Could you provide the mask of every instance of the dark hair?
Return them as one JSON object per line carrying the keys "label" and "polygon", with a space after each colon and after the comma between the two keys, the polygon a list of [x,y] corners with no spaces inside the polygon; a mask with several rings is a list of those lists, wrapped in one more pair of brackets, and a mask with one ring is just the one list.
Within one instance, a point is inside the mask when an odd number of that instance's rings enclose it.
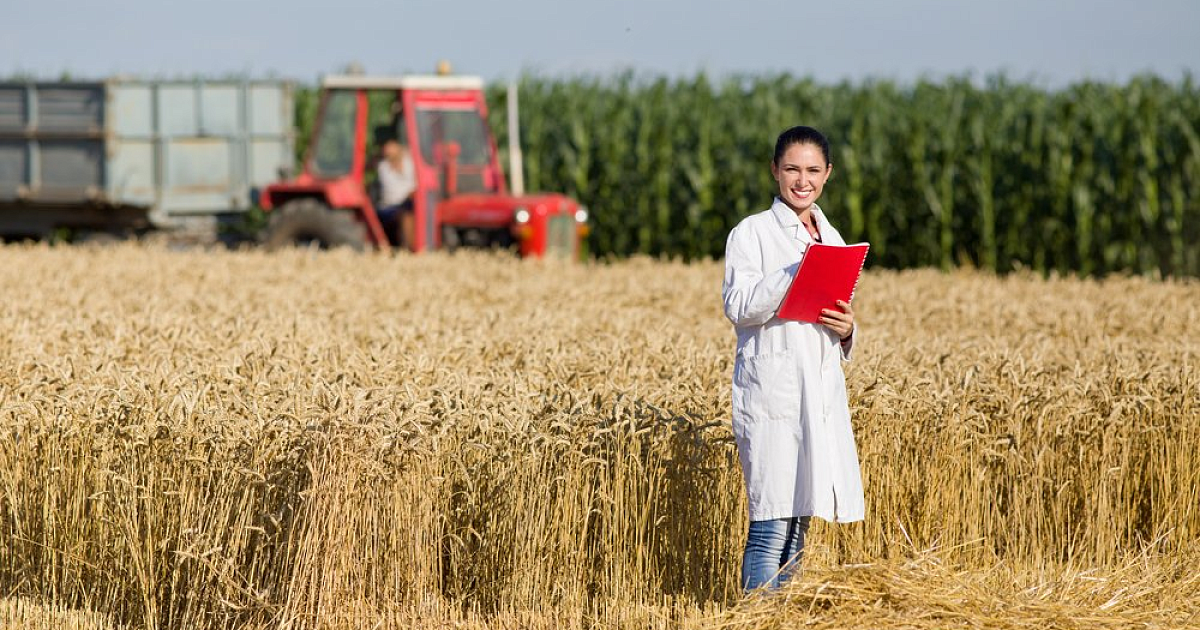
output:
{"label": "dark hair", "polygon": [[399,141],[393,128],[389,125],[381,125],[374,127],[373,134],[375,143],[380,146],[390,141]]}
{"label": "dark hair", "polygon": [[827,165],[831,163],[830,156],[829,142],[823,134],[814,128],[806,126],[796,126],[788,129],[779,135],[775,145],[773,163],[777,165],[790,146],[797,144],[812,144],[818,147],[822,153]]}

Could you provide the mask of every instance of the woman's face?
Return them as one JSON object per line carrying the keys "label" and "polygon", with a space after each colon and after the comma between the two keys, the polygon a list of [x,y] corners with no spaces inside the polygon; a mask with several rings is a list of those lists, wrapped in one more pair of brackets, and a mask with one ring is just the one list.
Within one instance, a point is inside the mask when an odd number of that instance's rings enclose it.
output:
{"label": "woman's face", "polygon": [[819,147],[809,143],[790,145],[778,163],[772,162],[772,174],[779,186],[779,195],[782,201],[796,212],[801,212],[809,209],[821,195],[824,186],[832,171],[832,166],[827,163]]}
{"label": "woman's face", "polygon": [[401,156],[401,145],[395,140],[389,139],[382,145],[382,153],[384,157],[390,160],[395,160]]}

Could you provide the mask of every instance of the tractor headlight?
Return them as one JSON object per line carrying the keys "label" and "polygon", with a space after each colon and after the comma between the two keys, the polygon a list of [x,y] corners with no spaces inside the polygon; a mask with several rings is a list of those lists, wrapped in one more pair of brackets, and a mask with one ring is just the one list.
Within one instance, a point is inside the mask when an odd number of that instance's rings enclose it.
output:
{"label": "tractor headlight", "polygon": [[531,218],[529,211],[525,208],[521,207],[522,208],[517,208],[514,214],[514,219],[516,223],[521,224],[525,224],[529,222]]}
{"label": "tractor headlight", "polygon": [[575,219],[577,223],[587,223],[589,216],[588,211],[586,207],[580,206],[575,213]]}

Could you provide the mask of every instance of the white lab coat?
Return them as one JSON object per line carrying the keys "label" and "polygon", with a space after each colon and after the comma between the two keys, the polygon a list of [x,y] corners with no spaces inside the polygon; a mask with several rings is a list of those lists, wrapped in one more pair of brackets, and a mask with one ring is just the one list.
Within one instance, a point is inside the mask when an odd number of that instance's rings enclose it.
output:
{"label": "white lab coat", "polygon": [[[813,240],[792,210],[777,198],[769,210],[746,217],[732,231],[727,239],[723,296],[725,314],[735,326],[737,339],[732,392],[733,430],[743,471],[752,521],[813,515],[835,522],[850,522],[864,519],[864,497],[857,455],[850,420],[845,380],[840,361],[849,360],[854,340],[860,337],[857,323],[852,339],[843,347],[835,333],[822,325],[779,319],[774,314],[788,289],[804,250]],[[846,244],[815,204],[812,211],[824,244]]]}

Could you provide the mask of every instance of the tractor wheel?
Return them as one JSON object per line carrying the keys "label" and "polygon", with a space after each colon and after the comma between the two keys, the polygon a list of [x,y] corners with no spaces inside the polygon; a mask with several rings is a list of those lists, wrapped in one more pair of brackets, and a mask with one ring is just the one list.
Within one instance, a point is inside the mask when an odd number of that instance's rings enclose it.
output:
{"label": "tractor wheel", "polygon": [[442,228],[441,249],[448,253],[454,253],[462,244],[461,236],[459,230],[452,226],[443,224]]}
{"label": "tractor wheel", "polygon": [[331,249],[339,247],[349,247],[356,251],[364,250],[366,240],[365,227],[356,220],[352,211],[332,209],[312,197],[289,201],[271,214],[262,242],[269,251],[291,246],[305,247],[314,245],[322,249]]}

